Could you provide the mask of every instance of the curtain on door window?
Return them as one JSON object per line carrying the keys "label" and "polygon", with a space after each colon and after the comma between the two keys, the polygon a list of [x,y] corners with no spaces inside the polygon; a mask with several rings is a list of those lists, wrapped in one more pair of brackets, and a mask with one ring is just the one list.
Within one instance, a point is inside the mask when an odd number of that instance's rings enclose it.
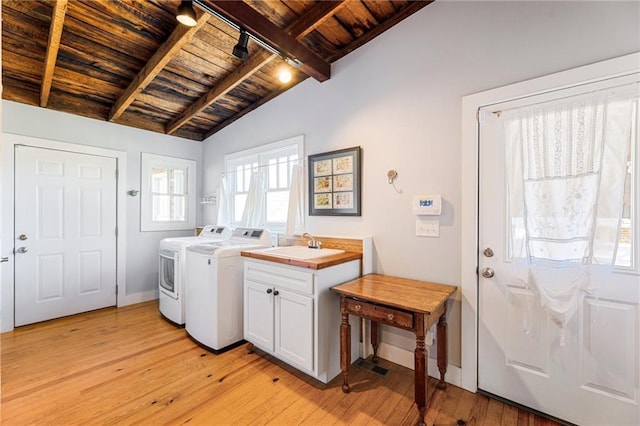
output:
{"label": "curtain on door window", "polygon": [[564,326],[576,309],[582,291],[592,292],[591,274],[612,272],[618,240],[627,156],[630,143],[630,125],[632,121],[633,100],[637,95],[625,88],[531,106],[503,113],[507,181],[509,197],[510,251],[514,266],[529,289],[534,292],[540,303],[558,325]]}

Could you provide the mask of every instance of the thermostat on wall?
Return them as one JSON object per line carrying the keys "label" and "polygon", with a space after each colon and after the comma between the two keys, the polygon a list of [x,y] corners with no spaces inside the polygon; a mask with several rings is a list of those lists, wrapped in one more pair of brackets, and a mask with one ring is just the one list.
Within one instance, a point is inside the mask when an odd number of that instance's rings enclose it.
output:
{"label": "thermostat on wall", "polygon": [[437,195],[415,195],[413,198],[413,213],[417,215],[441,215],[441,206],[442,204],[441,197],[438,193]]}

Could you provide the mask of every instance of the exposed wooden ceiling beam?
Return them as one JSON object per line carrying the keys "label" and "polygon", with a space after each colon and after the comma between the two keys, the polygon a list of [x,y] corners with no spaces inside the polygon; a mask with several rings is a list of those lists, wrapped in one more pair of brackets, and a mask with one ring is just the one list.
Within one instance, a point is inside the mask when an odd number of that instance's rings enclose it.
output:
{"label": "exposed wooden ceiling beam", "polygon": [[166,125],[166,134],[172,134],[197,114],[203,110],[237,86],[243,82],[247,77],[253,74],[272,59],[274,55],[267,51],[262,50],[245,62],[204,95],[191,105],[176,118]]}
{"label": "exposed wooden ceiling beam", "polygon": [[48,103],[54,71],[60,44],[68,0],[56,0],[53,8],[47,49],[45,57],[43,77],[41,86],[40,103],[40,107],[46,107]]}
{"label": "exposed wooden ceiling beam", "polygon": [[303,72],[321,82],[329,79],[331,75],[331,65],[282,29],[268,19],[248,4],[241,1],[199,0],[197,1],[212,9],[241,26],[249,32],[272,46],[291,59],[296,59],[303,62],[299,69]]}
{"label": "exposed wooden ceiling beam", "polygon": [[189,42],[197,31],[206,23],[210,16],[208,13],[201,13],[194,27],[188,27],[179,23],[170,36],[160,47],[131,82],[112,107],[109,114],[109,121],[117,120],[126,110],[136,98],[173,58],[182,48],[185,44]]}
{"label": "exposed wooden ceiling beam", "polygon": [[[247,78],[256,72],[263,66],[277,56],[266,51],[262,50],[257,54],[253,56],[208,92],[200,98],[166,126],[166,133],[170,135],[200,112],[208,107],[241,83]],[[323,1],[319,3],[292,23],[286,30],[289,35],[296,39],[300,39],[312,31],[334,13],[337,8],[344,4],[344,0],[339,1]]]}
{"label": "exposed wooden ceiling beam", "polygon": [[309,77],[305,76],[303,78],[277,90],[260,99],[256,102],[250,105],[244,109],[236,113],[235,114],[208,131],[204,136],[203,140],[209,137],[226,127],[245,115],[263,105],[303,81]]}
{"label": "exposed wooden ceiling beam", "polygon": [[345,56],[373,39],[385,31],[419,10],[435,1],[436,0],[422,0],[418,1],[412,1],[399,13],[392,18],[387,20],[342,49],[337,51],[326,59],[331,63],[332,63]]}

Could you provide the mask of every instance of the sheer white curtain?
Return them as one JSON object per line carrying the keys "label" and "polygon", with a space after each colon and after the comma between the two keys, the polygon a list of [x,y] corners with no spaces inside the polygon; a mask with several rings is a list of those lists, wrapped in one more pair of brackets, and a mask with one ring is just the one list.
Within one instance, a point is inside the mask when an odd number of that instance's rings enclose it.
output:
{"label": "sheer white curtain", "polygon": [[607,92],[540,104],[504,113],[504,135],[506,158],[506,174],[509,198],[510,248],[514,266],[527,286],[535,293],[540,303],[559,326],[564,326],[576,309],[582,291],[592,291],[591,274],[612,271],[618,239],[633,106],[630,94]]}
{"label": "sheer white curtain", "polygon": [[305,232],[304,225],[304,168],[301,166],[296,164],[292,166],[287,220],[285,228],[285,235],[300,235]]}
{"label": "sheer white curtain", "polygon": [[264,215],[265,203],[267,188],[266,189],[267,181],[265,171],[259,168],[251,174],[251,178],[249,186],[247,198],[241,219],[240,226],[245,227],[261,227],[265,225],[262,222]]}
{"label": "sheer white curtain", "polygon": [[216,224],[223,226],[230,226],[232,222],[231,209],[231,196],[228,185],[226,177],[227,176],[223,176],[220,183],[217,194],[218,211]]}

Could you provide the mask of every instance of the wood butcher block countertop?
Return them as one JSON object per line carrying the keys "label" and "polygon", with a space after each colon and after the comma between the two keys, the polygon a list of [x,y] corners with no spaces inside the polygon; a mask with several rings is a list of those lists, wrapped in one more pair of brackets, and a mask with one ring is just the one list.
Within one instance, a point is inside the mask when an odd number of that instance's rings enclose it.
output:
{"label": "wood butcher block countertop", "polygon": [[310,269],[317,270],[333,266],[354,260],[362,260],[362,254],[360,253],[346,251],[343,253],[333,255],[325,256],[315,259],[302,260],[282,257],[280,256],[270,255],[268,251],[254,250],[256,251],[242,251],[241,256],[267,261]]}
{"label": "wood butcher block countertop", "polygon": [[332,290],[346,296],[355,297],[389,306],[420,313],[431,315],[457,290],[456,286],[428,282],[396,277],[374,274],[369,274],[332,288]]}

